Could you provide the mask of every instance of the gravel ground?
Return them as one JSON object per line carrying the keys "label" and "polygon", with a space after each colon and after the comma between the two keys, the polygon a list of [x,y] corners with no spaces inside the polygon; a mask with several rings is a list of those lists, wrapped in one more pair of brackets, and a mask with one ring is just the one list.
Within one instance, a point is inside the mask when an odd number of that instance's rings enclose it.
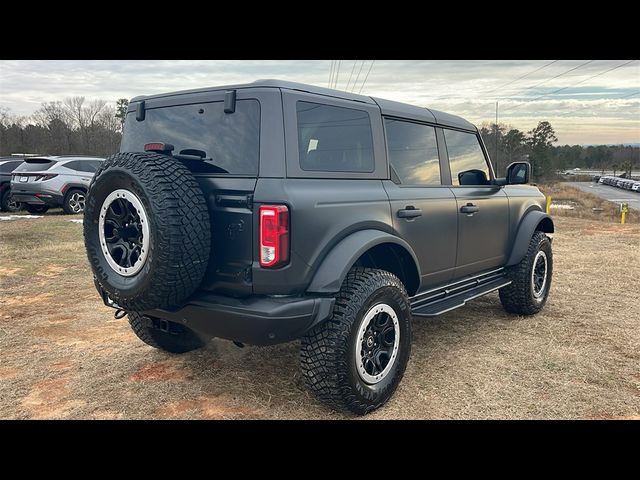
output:
{"label": "gravel ground", "polygon": [[[124,320],[113,320],[113,311],[102,305],[94,289],[83,246],[81,225],[68,221],[74,217],[47,214],[44,218],[0,223],[0,417],[24,419],[219,418],[351,418],[320,406],[303,387],[297,363],[299,342],[276,346],[236,348],[230,341],[216,340],[203,349],[179,357],[157,351],[137,340]],[[531,318],[508,316],[502,309],[496,293],[473,301],[465,307],[436,318],[415,320],[411,361],[399,389],[388,405],[364,418],[371,419],[419,419],[640,418],[640,225],[622,225],[558,216],[554,245],[555,275],[549,301],[543,313]]]}

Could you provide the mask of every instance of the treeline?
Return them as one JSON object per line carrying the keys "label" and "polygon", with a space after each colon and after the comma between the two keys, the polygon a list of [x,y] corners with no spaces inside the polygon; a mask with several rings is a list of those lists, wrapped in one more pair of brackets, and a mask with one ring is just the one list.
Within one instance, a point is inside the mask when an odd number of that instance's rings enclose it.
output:
{"label": "treeline", "polygon": [[[0,106],[0,155],[9,155],[13,153],[31,153],[57,155],[78,154],[106,156],[118,151],[128,104],[127,99],[119,99],[115,107],[102,100],[86,101],[84,97],[69,97],[62,101],[46,102],[30,116],[15,116],[7,109]],[[578,167],[584,169],[628,171],[640,169],[640,148],[628,146],[585,146],[576,145],[553,146],[557,139],[554,129],[549,122],[543,121],[527,133],[506,124],[485,123],[481,126],[480,131],[498,175],[502,175],[507,165],[513,161],[527,160],[532,164],[534,178],[538,180],[553,177],[557,171]]]}
{"label": "treeline", "polygon": [[121,139],[123,122],[127,106],[127,99],[119,99],[116,108],[103,100],[86,101],[85,97],[72,97],[59,101],[42,103],[41,107],[30,116],[13,116],[8,109],[0,106],[0,155],[8,155],[14,153],[30,153],[55,155],[76,154],[106,156],[118,151]]}
{"label": "treeline", "polygon": [[[542,121],[534,128],[528,132],[524,132],[505,124],[486,123],[481,126],[480,131],[494,166],[497,175],[503,175],[505,168],[509,163],[520,160],[527,160],[532,164],[533,175],[536,180],[553,178],[559,171],[576,168],[595,170],[612,170],[622,173],[640,169],[640,147],[618,145],[612,146],[608,145],[588,146],[575,145],[553,146],[557,139],[554,129],[548,121]],[[497,138],[497,156],[496,153],[496,136]]]}

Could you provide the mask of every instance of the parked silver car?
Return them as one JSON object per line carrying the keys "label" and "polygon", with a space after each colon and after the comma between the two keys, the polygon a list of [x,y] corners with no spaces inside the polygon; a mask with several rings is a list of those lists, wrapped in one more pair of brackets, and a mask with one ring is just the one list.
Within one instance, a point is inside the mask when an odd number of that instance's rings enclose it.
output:
{"label": "parked silver car", "polygon": [[84,212],[86,193],[91,179],[104,159],[97,157],[73,156],[41,156],[28,158],[13,171],[11,183],[12,198],[16,201],[21,202],[26,210],[32,213],[45,213],[50,207],[62,207],[67,214],[75,214]]}

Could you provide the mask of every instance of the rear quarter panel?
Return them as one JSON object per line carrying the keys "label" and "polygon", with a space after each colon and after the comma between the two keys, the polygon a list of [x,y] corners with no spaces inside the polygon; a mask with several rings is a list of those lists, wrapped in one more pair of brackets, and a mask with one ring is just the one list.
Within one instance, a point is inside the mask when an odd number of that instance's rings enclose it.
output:
{"label": "rear quarter panel", "polygon": [[[392,222],[388,198],[380,180],[364,180],[310,179],[288,178],[290,179],[258,179],[254,199],[256,212],[260,204],[271,203],[280,203],[288,205],[290,212],[290,230],[291,256],[289,265],[279,269],[262,269],[256,260],[253,270],[254,294],[287,294],[302,293],[310,283],[313,275],[328,252],[339,242],[350,234],[363,229],[376,229],[387,232],[392,232]],[[258,222],[254,221],[254,238],[258,238]],[[256,243],[254,258],[259,258],[258,247]]]}

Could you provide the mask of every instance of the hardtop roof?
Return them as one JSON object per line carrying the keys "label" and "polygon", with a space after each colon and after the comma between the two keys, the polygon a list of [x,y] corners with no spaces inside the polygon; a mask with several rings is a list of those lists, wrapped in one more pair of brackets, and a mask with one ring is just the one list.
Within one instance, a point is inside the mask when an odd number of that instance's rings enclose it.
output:
{"label": "hardtop roof", "polygon": [[477,130],[474,125],[461,117],[448,113],[400,102],[376,98],[358,94],[300,83],[274,79],[261,79],[250,83],[201,88],[164,93],[152,95],[134,97],[129,103],[133,103],[144,100],[225,90],[234,90],[252,88],[275,88],[299,91],[354,101],[362,103],[377,105],[381,108],[383,114],[399,116],[429,121],[442,125],[471,130]]}

